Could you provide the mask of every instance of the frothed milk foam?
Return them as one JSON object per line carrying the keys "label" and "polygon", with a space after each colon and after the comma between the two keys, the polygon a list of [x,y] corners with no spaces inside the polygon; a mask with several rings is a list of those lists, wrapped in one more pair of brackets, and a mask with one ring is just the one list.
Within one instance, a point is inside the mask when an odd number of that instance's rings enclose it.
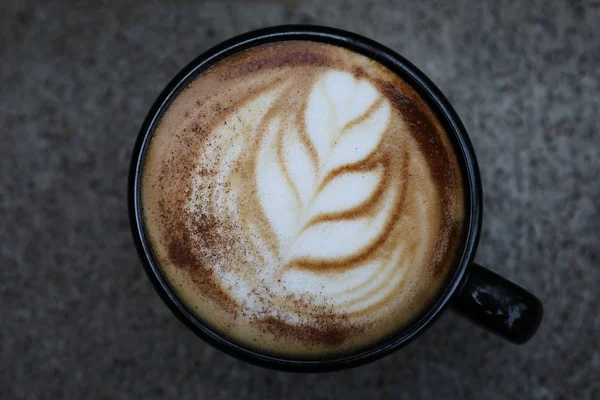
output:
{"label": "frothed milk foam", "polygon": [[155,255],[167,279],[183,302],[213,329],[245,345],[270,353],[309,358],[351,352],[372,344],[406,325],[432,303],[453,267],[463,231],[463,189],[460,171],[447,135],[428,106],[406,82],[381,65],[350,50],[314,42],[280,42],[250,49],[218,63],[193,80],[171,103],[153,135],[144,164],[142,197],[145,225]]}

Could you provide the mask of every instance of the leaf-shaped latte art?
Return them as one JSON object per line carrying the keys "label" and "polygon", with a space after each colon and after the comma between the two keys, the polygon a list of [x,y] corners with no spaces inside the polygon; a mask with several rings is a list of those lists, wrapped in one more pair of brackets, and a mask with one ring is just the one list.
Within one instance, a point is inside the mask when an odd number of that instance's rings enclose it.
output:
{"label": "leaf-shaped latte art", "polygon": [[385,158],[376,158],[376,150],[381,144],[390,120],[390,105],[368,81],[356,79],[349,74],[341,72],[327,72],[315,83],[299,115],[274,115],[263,122],[265,131],[256,162],[258,197],[265,215],[278,239],[280,255],[287,265],[304,268],[319,269],[348,264],[362,257],[380,243],[390,223],[395,202],[399,194],[397,188],[389,183],[389,174]]}
{"label": "leaf-shaped latte art", "polygon": [[[246,262],[223,263],[221,255],[211,260],[222,281],[221,289],[241,304],[258,308],[268,315],[273,311],[270,300],[285,308],[288,318],[302,320],[320,312],[318,307],[326,306],[337,312],[358,314],[366,310],[385,306],[390,296],[398,296],[403,285],[416,279],[419,270],[412,266],[427,262],[427,242],[420,240],[436,230],[435,208],[423,207],[425,200],[436,196],[422,157],[401,115],[392,109],[389,99],[366,79],[357,79],[347,72],[331,71],[313,76],[310,87],[300,87],[295,79],[284,79],[252,96],[212,130],[213,140],[199,161],[194,187],[188,208],[201,217],[219,215],[222,226],[235,233],[233,244],[225,250]],[[294,298],[310,298],[309,303],[317,308],[300,310],[291,303],[285,307],[290,295]],[[215,171],[211,178],[203,178],[203,170]]]}

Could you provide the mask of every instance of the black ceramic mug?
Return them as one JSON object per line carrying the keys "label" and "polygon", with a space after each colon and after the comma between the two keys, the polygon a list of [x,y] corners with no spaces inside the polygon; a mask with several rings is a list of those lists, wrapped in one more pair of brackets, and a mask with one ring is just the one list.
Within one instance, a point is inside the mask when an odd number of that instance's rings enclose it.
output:
{"label": "black ceramic mug", "polygon": [[[516,344],[524,343],[534,335],[542,319],[543,309],[539,300],[526,290],[473,262],[479,238],[482,218],[482,194],[480,177],[474,152],[465,129],[458,116],[442,93],[420,70],[395,52],[365,37],[336,29],[314,26],[280,26],[249,32],[224,42],[201,55],[184,68],[167,86],[153,105],[144,122],[133,150],[129,184],[129,210],[133,236],[147,274],[166,304],[191,330],[216,347],[243,360],[268,367],[286,370],[314,372],[340,369],[359,365],[374,360],[402,347],[429,327],[447,306],[494,333]],[[181,90],[198,75],[211,66],[234,54],[254,46],[275,42],[296,40],[312,41],[336,45],[370,57],[400,76],[414,88],[437,115],[452,142],[465,182],[465,222],[466,230],[459,257],[446,284],[430,307],[410,324],[381,342],[357,353],[318,360],[296,360],[268,355],[245,347],[214,331],[190,311],[177,296],[162,273],[148,241],[141,208],[140,185],[145,154],[154,130],[164,111]]]}

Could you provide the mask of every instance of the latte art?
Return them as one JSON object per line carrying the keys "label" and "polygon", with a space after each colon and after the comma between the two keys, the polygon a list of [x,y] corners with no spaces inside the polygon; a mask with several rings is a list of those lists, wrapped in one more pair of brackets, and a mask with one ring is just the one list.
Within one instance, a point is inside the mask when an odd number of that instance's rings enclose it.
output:
{"label": "latte art", "polygon": [[358,258],[382,236],[392,213],[393,201],[389,201],[377,210],[372,210],[389,191],[384,182],[385,171],[384,160],[372,160],[389,122],[390,107],[387,101],[383,100],[374,87],[365,81],[357,81],[349,74],[342,72],[327,72],[314,86],[308,95],[306,109],[297,110],[299,115],[282,116],[274,115],[265,124],[265,133],[257,156],[256,177],[258,197],[262,209],[278,239],[278,250],[286,265],[322,270],[336,265],[347,266],[353,258]]}
{"label": "latte art", "polygon": [[[290,104],[290,96],[299,97],[294,90],[294,79],[283,80],[278,87],[259,95],[215,128],[215,136],[224,140],[215,148],[231,147],[217,168],[220,172],[215,180],[196,179],[190,203],[190,216],[202,218],[206,214],[214,214],[240,228],[237,234],[245,253],[260,261],[252,267],[217,269],[222,281],[231,287],[227,294],[241,302],[252,302],[251,292],[274,299],[309,295],[311,303],[347,313],[357,313],[382,302],[403,281],[402,277],[414,267],[413,258],[419,251],[406,252],[406,248],[427,244],[414,241],[420,236],[398,229],[393,232],[403,200],[410,159],[405,142],[394,155],[384,149],[383,140],[390,123],[391,105],[368,81],[356,79],[346,72],[328,71],[316,81],[295,109],[277,107],[282,103]],[[403,214],[405,228],[428,229],[428,207],[417,207],[413,215]],[[294,304],[284,319],[308,318],[314,310]],[[208,168],[216,156],[201,154],[195,177]],[[285,303],[273,308],[257,304],[255,312],[268,313],[276,311],[281,316]],[[244,132],[229,145],[231,130]],[[247,174],[238,170],[241,165],[248,166]],[[263,115],[255,111],[265,105]],[[426,193],[413,193],[425,199]]]}
{"label": "latte art", "polygon": [[163,270],[184,302],[211,326],[233,338],[264,351],[307,356],[337,353],[369,344],[402,327],[429,305],[448,275],[461,234],[463,209],[460,172],[447,137],[432,113],[408,85],[381,66],[363,56],[333,46],[296,41],[256,48],[230,58],[205,72],[175,99],[155,132],[145,166],[143,196],[146,225]]}

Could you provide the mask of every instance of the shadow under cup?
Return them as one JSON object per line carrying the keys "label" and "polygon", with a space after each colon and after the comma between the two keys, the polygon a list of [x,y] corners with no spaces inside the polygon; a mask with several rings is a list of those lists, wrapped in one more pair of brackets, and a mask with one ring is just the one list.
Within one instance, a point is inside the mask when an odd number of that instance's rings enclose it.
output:
{"label": "shadow under cup", "polygon": [[[389,49],[371,40],[349,32],[317,26],[280,26],[250,32],[224,42],[201,55],[184,68],[166,87],[151,108],[142,126],[133,151],[128,188],[130,221],[134,239],[147,274],[155,288],[175,315],[200,337],[225,352],[243,360],[262,366],[285,370],[313,372],[336,370],[360,365],[384,356],[408,343],[428,327],[447,305],[487,329],[515,343],[523,343],[533,336],[541,321],[543,312],[541,303],[529,292],[488,270],[473,263],[481,227],[482,201],[480,177],[473,149],[461,121],[444,96],[427,77],[412,64]],[[440,120],[453,146],[463,177],[464,184],[465,214],[463,238],[454,268],[436,299],[421,315],[386,339],[353,353],[324,359],[297,360],[262,353],[243,346],[213,330],[188,309],[178,298],[163,275],[148,240],[143,219],[140,193],[142,172],[146,151],[153,133],[164,112],[181,90],[198,75],[208,68],[236,53],[258,45],[293,40],[312,41],[344,47],[373,59],[401,77],[414,88]]]}

